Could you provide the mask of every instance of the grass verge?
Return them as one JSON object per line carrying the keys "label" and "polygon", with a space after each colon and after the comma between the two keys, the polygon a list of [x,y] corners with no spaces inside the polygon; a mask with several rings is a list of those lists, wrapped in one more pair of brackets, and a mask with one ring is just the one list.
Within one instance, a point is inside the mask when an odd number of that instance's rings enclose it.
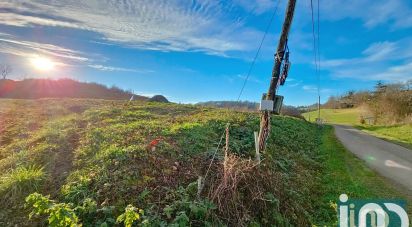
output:
{"label": "grass verge", "polygon": [[[351,198],[364,199],[406,199],[408,206],[407,213],[411,216],[412,200],[399,192],[395,187],[395,186],[366,166],[364,162],[356,157],[345,149],[342,144],[338,141],[334,134],[334,129],[330,126],[325,126],[323,135],[322,136],[322,144],[320,150],[325,159],[324,173],[321,178],[322,184],[324,188],[324,193],[321,204],[324,206],[331,205],[338,199],[339,195],[345,193]],[[320,226],[324,225],[329,226],[333,224],[337,220],[330,219],[329,222],[319,221]],[[325,217],[331,217],[331,214],[318,214]],[[329,211],[326,209],[321,209],[321,211]]]}
{"label": "grass verge", "polygon": [[[365,111],[360,108],[353,108],[349,109],[321,109],[321,118],[325,120],[327,123],[336,124],[351,125],[369,134],[410,149],[412,149],[412,124],[385,125],[378,125],[360,124],[360,116],[368,116]],[[311,122],[315,121],[318,115],[318,111],[311,111],[313,112],[302,113],[305,119]]]}
{"label": "grass verge", "polygon": [[403,125],[384,126],[380,125],[379,126],[369,125],[357,126],[355,127],[359,129],[370,134],[388,141],[399,145],[407,148],[412,149],[412,124],[405,124]]}

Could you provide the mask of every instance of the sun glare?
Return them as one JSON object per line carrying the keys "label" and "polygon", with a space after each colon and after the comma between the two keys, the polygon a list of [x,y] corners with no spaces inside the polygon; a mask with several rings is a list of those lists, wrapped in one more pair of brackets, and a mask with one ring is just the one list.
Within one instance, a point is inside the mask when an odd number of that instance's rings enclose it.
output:
{"label": "sun glare", "polygon": [[41,57],[35,57],[37,58],[32,58],[31,61],[32,64],[36,69],[44,71],[48,71],[53,69],[55,65],[55,63],[51,60],[47,58]]}

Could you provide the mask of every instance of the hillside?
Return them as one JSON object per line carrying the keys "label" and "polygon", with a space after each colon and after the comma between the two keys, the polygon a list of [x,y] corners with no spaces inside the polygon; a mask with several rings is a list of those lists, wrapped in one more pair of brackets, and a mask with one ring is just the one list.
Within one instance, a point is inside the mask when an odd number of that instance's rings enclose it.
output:
{"label": "hillside", "polygon": [[[110,88],[96,83],[91,83],[79,82],[74,80],[68,79],[50,80],[52,79],[26,79],[21,81],[7,80],[0,80],[0,98],[27,99],[50,98],[93,98],[98,99],[121,100],[129,100],[133,93],[114,87]],[[134,100],[146,100],[149,98],[142,96],[134,95]]]}
{"label": "hillside", "polygon": [[[253,132],[259,128],[259,116],[254,113],[238,112],[219,109],[165,103],[62,99],[44,99],[40,100],[0,100],[0,226],[44,226],[48,222],[81,223],[85,226],[112,226],[129,218],[145,226],[219,226],[225,224],[232,226],[263,225],[289,226],[332,225],[336,223],[336,214],[331,201],[335,201],[343,191],[352,197],[371,198],[399,198],[399,194],[338,145],[329,126],[322,129],[301,119],[277,116],[272,119],[272,130],[267,149],[260,164],[254,161]],[[228,121],[230,125],[230,155],[225,159],[219,141]],[[198,198],[197,179],[204,176],[204,186]],[[357,177],[350,176],[356,170]],[[32,211],[32,219],[27,218]]]}

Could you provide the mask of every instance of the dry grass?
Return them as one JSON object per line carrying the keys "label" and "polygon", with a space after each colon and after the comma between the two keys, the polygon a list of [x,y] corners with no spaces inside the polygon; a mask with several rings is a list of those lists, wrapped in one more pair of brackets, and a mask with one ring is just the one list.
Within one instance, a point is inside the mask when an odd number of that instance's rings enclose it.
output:
{"label": "dry grass", "polygon": [[[245,189],[243,186],[248,183],[253,173],[257,171],[256,167],[257,163],[253,161],[242,159],[234,155],[229,154],[222,163],[223,165],[216,181],[211,186],[208,197],[217,205],[218,209],[225,217],[229,217],[229,221],[239,226],[251,218],[251,212],[247,206],[247,204],[244,204],[244,200],[239,192]],[[250,200],[261,199],[259,194],[262,194],[258,192],[250,197]]]}

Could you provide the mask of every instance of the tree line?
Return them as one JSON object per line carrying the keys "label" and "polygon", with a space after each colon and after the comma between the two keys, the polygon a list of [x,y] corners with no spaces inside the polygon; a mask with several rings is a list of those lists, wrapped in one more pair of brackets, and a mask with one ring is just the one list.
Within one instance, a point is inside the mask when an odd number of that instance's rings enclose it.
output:
{"label": "tree line", "polygon": [[27,79],[19,81],[4,79],[0,81],[0,98],[30,99],[47,98],[89,98],[115,100],[128,100],[133,96],[133,100],[148,100],[147,97],[136,95],[130,91],[126,91],[115,86],[109,87],[95,83],[89,83],[81,82],[70,79],[60,79],[56,80],[48,79]]}
{"label": "tree line", "polygon": [[321,106],[324,108],[340,109],[344,108],[365,107],[373,118],[375,123],[391,123],[412,122],[412,79],[403,83],[384,83],[380,81],[375,85],[373,91],[350,91],[341,96],[331,96],[327,102]]}

